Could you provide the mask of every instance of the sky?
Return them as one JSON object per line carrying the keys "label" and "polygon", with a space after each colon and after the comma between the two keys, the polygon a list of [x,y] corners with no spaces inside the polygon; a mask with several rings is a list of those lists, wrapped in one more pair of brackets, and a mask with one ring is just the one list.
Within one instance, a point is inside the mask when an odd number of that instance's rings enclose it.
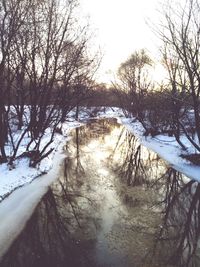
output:
{"label": "sky", "polygon": [[103,54],[103,58],[99,72],[98,79],[101,82],[108,82],[113,79],[112,73],[116,71],[120,64],[126,60],[135,50],[145,48],[149,54],[155,57],[158,46],[158,40],[154,33],[153,33],[150,25],[155,24],[159,13],[158,11],[161,7],[160,0],[84,0],[80,0],[81,7],[85,15],[90,17],[89,18],[90,23],[95,32],[95,46],[100,46]]}

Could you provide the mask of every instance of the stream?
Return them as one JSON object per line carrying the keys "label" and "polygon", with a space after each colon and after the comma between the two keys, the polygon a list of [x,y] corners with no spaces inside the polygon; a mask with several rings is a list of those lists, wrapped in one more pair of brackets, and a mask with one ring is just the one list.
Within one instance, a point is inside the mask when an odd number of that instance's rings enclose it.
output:
{"label": "stream", "polygon": [[[32,205],[32,215],[26,210],[21,210],[12,223],[13,230],[16,234],[9,234],[0,241],[0,249],[11,239],[8,249],[3,253],[0,263],[1,267],[97,267],[180,267],[200,267],[200,184],[186,177],[169,166],[153,152],[142,146],[136,137],[130,133],[122,126],[118,124],[116,119],[105,119],[97,120],[93,119],[86,125],[73,130],[64,148],[64,160],[59,169],[58,179],[53,182],[39,202],[33,205],[27,200],[27,205]],[[24,222],[16,219],[20,217],[25,217]],[[2,227],[0,221],[0,237]],[[29,191],[33,192],[30,184]],[[11,215],[10,224],[12,220],[12,210]]]}

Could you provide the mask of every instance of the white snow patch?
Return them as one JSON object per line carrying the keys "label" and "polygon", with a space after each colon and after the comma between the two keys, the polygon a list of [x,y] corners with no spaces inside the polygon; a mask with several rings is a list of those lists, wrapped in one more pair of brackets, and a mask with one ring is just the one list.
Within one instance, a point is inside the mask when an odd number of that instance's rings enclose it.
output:
{"label": "white snow patch", "polygon": [[[172,167],[178,171],[184,174],[188,177],[197,181],[200,182],[200,166],[197,166],[182,158],[180,155],[184,153],[184,152],[177,142],[174,137],[170,137],[165,135],[159,135],[155,137],[149,137],[151,136],[146,137],[143,135],[144,131],[143,127],[142,127],[141,123],[133,121],[133,119],[122,118],[118,118],[118,122],[126,126],[129,131],[138,137],[141,143],[148,148],[154,151]],[[184,137],[182,137],[182,141],[187,148],[187,151],[190,151],[191,153],[195,153],[195,151],[192,147],[189,141]]]}
{"label": "white snow patch", "polygon": [[[55,165],[54,159],[57,159],[58,155],[62,150],[62,148],[67,140],[69,132],[74,128],[79,127],[83,124],[74,120],[73,121],[65,123],[62,126],[63,135],[56,134],[54,141],[48,148],[54,148],[54,151],[39,164],[37,168],[33,168],[29,167],[29,159],[25,158],[20,158],[14,162],[14,166],[10,166],[6,163],[0,165],[0,201],[2,200],[12,192],[16,189],[28,183],[32,182],[35,178],[40,176],[50,171],[53,166],[53,162]],[[49,135],[48,130],[43,140],[44,147],[49,140]],[[18,152],[24,152],[23,144],[27,143],[25,139],[20,148]]]}
{"label": "white snow patch", "polygon": [[[10,195],[4,201],[0,203],[0,216],[1,220],[0,227],[0,235],[1,239],[0,246],[0,258],[2,257],[14,240],[24,228],[25,224],[33,212],[36,206],[42,197],[47,191],[50,184],[58,177],[60,169],[59,165],[64,157],[60,149],[60,152],[56,153],[56,158],[55,156],[53,166],[48,174],[42,176],[35,180],[30,184],[25,185],[21,188],[17,190]],[[24,176],[24,178],[19,179],[23,183],[27,183],[28,178]],[[32,173],[31,177],[34,177],[34,173]],[[21,173],[19,172],[18,178],[19,178]],[[13,185],[15,184],[13,181]]]}

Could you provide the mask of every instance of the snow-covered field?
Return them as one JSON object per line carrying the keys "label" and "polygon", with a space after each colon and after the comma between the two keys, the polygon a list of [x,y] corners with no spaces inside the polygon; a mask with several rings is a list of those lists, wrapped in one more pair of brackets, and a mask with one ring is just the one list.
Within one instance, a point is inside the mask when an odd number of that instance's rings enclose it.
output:
{"label": "snow-covered field", "polygon": [[[54,152],[44,159],[37,168],[30,168],[28,159],[22,158],[15,162],[15,167],[11,169],[6,163],[0,165],[0,201],[2,200],[17,188],[29,183],[34,179],[46,173],[58,164],[61,159],[62,149],[67,139],[70,130],[80,126],[84,123],[86,123],[89,118],[89,113],[87,110],[83,110],[79,118],[79,122],[72,118],[74,117],[74,112],[72,112],[68,115],[68,119],[62,126],[63,135],[56,134],[54,142],[51,146],[54,148]],[[102,108],[102,111],[96,113],[96,118],[117,118],[118,122],[126,126],[128,130],[138,137],[142,144],[159,154],[160,157],[167,161],[170,166],[183,173],[187,176],[200,182],[200,166],[196,166],[180,157],[183,152],[174,137],[169,137],[164,135],[160,135],[153,138],[149,136],[147,137],[143,136],[144,130],[141,124],[133,118],[125,118],[122,111],[117,108]],[[195,152],[186,138],[183,137],[183,141],[187,148],[191,153]],[[45,142],[44,138],[43,142]]]}

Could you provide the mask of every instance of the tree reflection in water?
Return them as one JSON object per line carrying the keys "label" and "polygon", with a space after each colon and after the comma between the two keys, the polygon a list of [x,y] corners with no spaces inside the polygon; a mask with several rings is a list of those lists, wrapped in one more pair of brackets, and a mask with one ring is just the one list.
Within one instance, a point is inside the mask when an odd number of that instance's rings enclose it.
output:
{"label": "tree reflection in water", "polygon": [[161,173],[165,170],[166,167],[164,162],[158,158],[157,154],[147,149],[146,147],[142,146],[137,137],[128,132],[124,127],[119,136],[119,138],[112,156],[113,159],[115,159],[115,153],[120,153],[120,161],[118,157],[116,162],[117,170],[120,176],[126,181],[128,186],[139,186],[144,184],[148,184],[160,178]]}
{"label": "tree reflection in water", "polygon": [[[11,247],[9,251],[4,257],[1,263],[1,266],[23,267],[27,266],[34,267],[50,266],[54,267],[59,266],[87,266],[87,264],[92,265],[87,256],[70,236],[69,225],[70,227],[70,213],[66,214],[59,208],[61,197],[57,198],[51,189],[50,189],[44,197],[42,201],[27,224],[25,231],[22,232],[19,239],[17,239]],[[62,210],[64,205],[62,200]],[[79,254],[79,257],[75,256]]]}
{"label": "tree reflection in water", "polygon": [[[144,261],[153,263],[154,259],[158,260],[158,256],[165,262],[165,265],[181,266],[185,267],[190,266],[200,266],[200,256],[199,252],[200,248],[200,184],[183,176],[182,174],[175,170],[166,166],[155,154],[150,152],[138,142],[136,137],[125,131],[126,138],[124,135],[124,128],[120,135],[117,143],[117,147],[121,147],[121,155],[122,161],[117,169],[121,176],[126,181],[128,186],[136,186],[145,185],[152,188],[157,191],[160,199],[157,203],[155,203],[163,215],[162,217],[162,221],[157,231],[155,238],[156,241],[153,250],[153,256],[157,255],[157,257],[152,257],[152,252]],[[159,168],[160,164],[165,166],[163,168]],[[118,151],[116,147],[114,152]]]}
{"label": "tree reflection in water", "polygon": [[166,175],[166,181],[164,193],[165,196],[163,202],[163,220],[155,244],[154,253],[160,253],[159,247],[163,248],[161,253],[168,251],[168,254],[165,261],[178,267],[179,266],[200,266],[199,255],[200,215],[200,184],[194,181],[189,181],[179,173],[173,169],[168,169]]}
{"label": "tree reflection in water", "polygon": [[[104,179],[109,179],[114,169],[115,179],[121,177],[127,184],[124,195],[119,195],[120,206],[115,207],[118,213],[117,222],[114,222],[111,228],[112,233],[114,229],[128,231],[129,241],[125,240],[129,247],[129,257],[135,256],[139,250],[140,243],[133,239],[137,237],[134,231],[141,236],[139,241],[143,240],[144,246],[150,245],[145,253],[140,256],[140,263],[133,258],[136,267],[170,266],[177,267],[195,267],[200,266],[200,262],[198,257],[200,250],[199,236],[200,232],[200,184],[185,177],[173,169],[168,167],[158,156],[141,145],[136,138],[123,128],[116,124],[115,120],[104,120],[93,122],[86,127],[75,129],[70,144],[67,148],[68,157],[64,161],[63,170],[58,181],[52,186],[44,197],[24,230],[3,258],[0,266],[5,267],[11,266],[16,267],[37,267],[44,266],[61,267],[68,266],[72,267],[81,266],[93,267],[98,266],[117,266],[113,264],[101,265],[96,259],[98,244],[98,236],[102,229],[103,225],[101,216],[103,199],[96,196],[99,184],[91,185],[97,182],[94,178],[102,163],[102,154],[110,172]],[[129,191],[134,193],[142,187],[145,191],[140,192],[156,192],[148,212],[153,213],[159,218],[153,226],[154,230],[150,232],[147,226],[145,234],[140,221],[145,214],[140,215],[140,210],[123,201],[130,187],[136,191]],[[103,148],[101,157],[95,158],[95,152],[90,160],[88,153],[105,142],[112,143],[112,136],[108,141],[106,137],[115,130],[116,126],[118,139],[114,140],[111,148]],[[109,206],[105,219],[109,218],[108,228],[113,207]],[[120,208],[126,209],[128,216],[125,212],[120,218]],[[118,188],[112,189],[115,185],[106,183],[108,187],[112,186],[110,190],[121,190]],[[114,246],[118,246],[120,239],[116,237]],[[144,241],[147,236],[151,235],[150,242]],[[140,209],[145,209],[143,202]],[[119,267],[133,265],[118,265]],[[116,220],[114,216],[111,221]],[[108,190],[107,187],[101,190]]]}
{"label": "tree reflection in water", "polygon": [[[73,267],[80,266],[97,266],[94,262],[91,250],[95,245],[96,240],[95,235],[96,230],[99,226],[98,218],[95,217],[96,203],[87,196],[87,192],[83,195],[81,187],[84,185],[85,171],[81,161],[81,145],[86,144],[93,139],[100,135],[110,132],[113,126],[111,122],[116,122],[112,120],[110,122],[101,120],[100,125],[88,133],[85,127],[77,128],[74,133],[72,147],[67,147],[66,150],[74,150],[73,157],[67,157],[64,161],[63,176],[61,173],[61,178],[50,188],[38,206],[30,220],[28,222],[25,229],[11,247],[0,263],[0,266],[27,267],[36,267],[45,266],[60,267],[69,266]],[[85,239],[82,242],[81,238],[84,232]],[[91,130],[94,124],[91,124]],[[87,234],[88,229],[91,231]]]}

